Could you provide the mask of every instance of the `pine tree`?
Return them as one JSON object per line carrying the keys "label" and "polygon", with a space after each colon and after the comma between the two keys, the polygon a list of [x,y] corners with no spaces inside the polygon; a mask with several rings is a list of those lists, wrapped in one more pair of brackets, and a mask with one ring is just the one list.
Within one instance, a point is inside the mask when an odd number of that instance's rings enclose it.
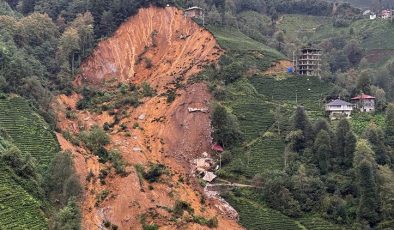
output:
{"label": "pine tree", "polygon": [[390,157],[388,156],[386,147],[384,143],[384,134],[382,130],[375,125],[373,124],[368,127],[365,132],[364,135],[371,145],[372,149],[375,153],[375,159],[377,163],[381,165],[390,164]]}
{"label": "pine tree", "polygon": [[327,131],[323,130],[321,130],[318,134],[315,141],[314,146],[314,151],[315,155],[314,157],[322,174],[326,174],[328,172],[329,166],[328,160],[331,150],[330,137]]}
{"label": "pine tree", "polygon": [[353,157],[354,159],[354,153],[356,145],[357,140],[356,137],[352,131],[350,131],[346,134],[345,141],[344,155],[344,159],[343,163],[345,167],[350,168],[352,167]]}
{"label": "pine tree", "polygon": [[387,108],[386,116],[385,121],[385,138],[386,144],[391,145],[389,146],[394,147],[394,106],[393,104],[389,104]]}
{"label": "pine tree", "polygon": [[366,220],[371,225],[375,225],[379,220],[379,216],[378,212],[379,208],[379,200],[376,181],[374,169],[372,164],[367,159],[363,159],[357,168],[357,174],[359,195],[360,197],[359,203],[357,211],[357,216],[359,221]]}
{"label": "pine tree", "polygon": [[297,107],[293,120],[293,130],[301,130],[304,138],[304,140],[298,144],[300,144],[300,149],[306,148],[308,145],[313,143],[314,136],[312,126],[307,115],[306,115],[305,111],[303,107]]}
{"label": "pine tree", "polygon": [[336,132],[335,151],[335,161],[339,164],[344,166],[348,169],[351,165],[351,164],[353,157],[354,148],[356,141],[356,139],[354,135],[351,130],[349,122],[345,119],[341,119],[337,126]]}

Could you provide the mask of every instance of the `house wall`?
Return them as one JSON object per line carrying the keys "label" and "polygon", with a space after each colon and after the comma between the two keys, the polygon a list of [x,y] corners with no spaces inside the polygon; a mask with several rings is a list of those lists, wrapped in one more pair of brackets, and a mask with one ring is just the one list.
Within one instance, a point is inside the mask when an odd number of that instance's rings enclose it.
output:
{"label": "house wall", "polygon": [[330,119],[335,120],[335,119],[339,119],[343,117],[344,117],[348,119],[351,117],[351,111],[330,111]]}

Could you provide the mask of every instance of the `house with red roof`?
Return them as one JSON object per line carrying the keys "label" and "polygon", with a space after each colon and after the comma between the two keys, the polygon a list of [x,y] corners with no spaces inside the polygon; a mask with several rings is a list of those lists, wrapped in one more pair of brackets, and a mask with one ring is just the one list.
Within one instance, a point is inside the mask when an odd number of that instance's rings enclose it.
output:
{"label": "house with red roof", "polygon": [[375,102],[376,98],[372,96],[362,93],[362,94],[352,98],[352,100],[355,105],[356,109],[358,109],[362,112],[371,112],[375,111]]}

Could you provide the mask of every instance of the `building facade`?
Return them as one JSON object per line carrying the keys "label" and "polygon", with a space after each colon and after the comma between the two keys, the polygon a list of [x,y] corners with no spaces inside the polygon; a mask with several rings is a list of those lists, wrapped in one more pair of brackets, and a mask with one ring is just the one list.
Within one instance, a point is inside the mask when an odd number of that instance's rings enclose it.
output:
{"label": "building facade", "polygon": [[354,103],[356,108],[360,110],[360,112],[371,112],[375,111],[375,102],[376,98],[372,96],[364,94],[362,94],[352,98],[352,100]]}
{"label": "building facade", "polygon": [[191,7],[185,10],[184,9],[184,14],[186,17],[197,18],[202,18],[204,15],[203,9],[199,7],[193,6],[195,7]]}
{"label": "building facade", "polygon": [[300,54],[297,59],[294,60],[294,64],[296,73],[307,76],[320,76],[321,70],[321,60],[322,50],[317,48],[308,47],[306,48],[301,49]]}
{"label": "building facade", "polygon": [[351,103],[338,99],[326,104],[325,109],[326,111],[329,115],[330,119],[335,120],[333,119],[338,119],[344,117],[346,118],[350,118],[353,110],[353,104],[351,104]]}

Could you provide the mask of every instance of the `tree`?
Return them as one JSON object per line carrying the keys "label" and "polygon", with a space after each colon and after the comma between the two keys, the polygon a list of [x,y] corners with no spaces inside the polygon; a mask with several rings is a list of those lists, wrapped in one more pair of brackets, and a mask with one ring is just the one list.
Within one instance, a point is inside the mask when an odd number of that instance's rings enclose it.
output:
{"label": "tree", "polygon": [[83,59],[88,53],[91,47],[93,46],[94,42],[94,30],[93,32],[94,20],[92,15],[90,12],[86,12],[83,14],[78,14],[76,18],[72,21],[71,26],[73,28],[78,32],[79,40],[79,47],[81,51],[81,55]]}
{"label": "tree", "polygon": [[294,197],[299,203],[303,211],[310,211],[320,204],[320,201],[323,196],[325,190],[323,182],[316,176],[311,175],[307,169],[304,164],[301,164],[298,169],[296,174],[291,177],[291,190]]}
{"label": "tree", "polygon": [[321,173],[324,174],[328,173],[329,165],[328,159],[331,154],[331,146],[330,137],[328,132],[324,130],[321,130],[318,134],[315,141],[314,146],[315,160],[317,163]]}
{"label": "tree", "polygon": [[335,160],[336,160],[338,164],[345,166],[345,168],[349,168],[351,167],[354,154],[354,150],[356,141],[356,139],[353,133],[350,128],[350,125],[346,118],[342,118],[344,119],[341,119],[337,126],[336,130],[335,153]]}
{"label": "tree", "polygon": [[375,159],[378,164],[382,165],[386,164],[390,164],[390,158],[388,154],[387,155],[387,150],[385,145],[384,142],[384,135],[383,131],[374,124],[370,124],[369,126],[364,133],[365,138],[368,140],[371,145],[373,151],[374,151],[375,155]]}
{"label": "tree", "polygon": [[375,225],[379,220],[379,216],[378,212],[379,208],[379,200],[376,181],[373,165],[367,159],[363,159],[357,167],[357,176],[359,195],[360,199],[357,211],[357,217],[360,221],[365,220],[371,225]]}
{"label": "tree", "polygon": [[80,138],[84,143],[86,147],[94,153],[96,154],[106,145],[110,143],[110,139],[107,133],[101,128],[97,126],[93,126],[88,132],[86,131],[81,132],[79,136]]}
{"label": "tree", "polygon": [[298,201],[294,199],[292,194],[288,188],[289,186],[289,182],[288,175],[283,172],[273,171],[268,173],[269,175],[262,176],[267,179],[264,184],[263,191],[263,196],[265,200],[271,208],[278,210],[284,213],[289,216],[293,217],[297,217],[301,214],[300,205]]}
{"label": "tree", "polygon": [[278,134],[279,135],[281,134],[281,130],[282,122],[284,118],[283,114],[281,110],[281,107],[278,106],[275,110],[271,110],[270,113],[273,115],[275,123],[277,128]]}
{"label": "tree", "polygon": [[[379,196],[381,200],[381,208],[382,216],[383,220],[381,224],[389,226],[392,225],[392,221],[394,218],[394,198],[393,200],[394,194],[394,173],[392,169],[390,169],[387,165],[385,166],[381,166],[379,167],[377,176],[378,184],[380,185],[379,190]],[[385,229],[383,228],[379,228],[378,226],[378,229]]]}
{"label": "tree", "polygon": [[313,140],[314,136],[312,126],[306,113],[303,107],[297,107],[293,119],[293,130],[301,130],[304,137],[304,139],[300,142],[298,147],[297,148],[301,149],[305,148],[309,144],[313,143]]}
{"label": "tree", "polygon": [[81,194],[82,190],[78,177],[76,175],[71,153],[67,152],[59,152],[56,156],[50,165],[46,180],[46,189],[49,199],[52,201],[58,200],[62,205],[66,204],[68,200],[72,197],[77,197]]}
{"label": "tree", "polygon": [[[74,75],[75,65],[76,54],[80,51],[81,38],[79,36],[78,31],[74,28],[70,27],[65,30],[65,31],[62,35],[59,42],[59,47],[58,54],[62,68],[66,71],[71,70],[71,74]],[[71,68],[70,70],[70,66],[71,64]]]}
{"label": "tree", "polygon": [[385,124],[385,138],[386,144],[391,145],[389,146],[394,147],[394,104],[389,104],[386,111]]}
{"label": "tree", "polygon": [[353,66],[357,66],[360,62],[363,56],[363,51],[358,42],[354,40],[351,40],[345,47],[344,49],[350,64]]}
{"label": "tree", "polygon": [[371,94],[372,77],[371,79],[370,74],[372,74],[368,71],[363,71],[360,76],[357,82],[357,86],[356,87],[358,91],[363,93],[370,94]]}
{"label": "tree", "polygon": [[324,130],[328,132],[330,132],[329,124],[328,123],[326,119],[320,118],[314,123],[314,125],[313,130],[315,134],[317,134],[321,131]]}
{"label": "tree", "polygon": [[236,117],[228,112],[223,106],[218,104],[213,108],[212,118],[213,134],[212,134],[214,141],[220,144],[225,147],[235,145],[243,141],[244,137],[243,133],[240,130],[238,122]]}
{"label": "tree", "polygon": [[386,95],[385,91],[381,88],[375,86],[371,86],[371,92],[376,98],[376,110],[379,111],[383,111],[385,108],[387,104]]}
{"label": "tree", "polygon": [[62,209],[56,214],[52,227],[52,229],[63,230],[77,230],[81,229],[81,213],[79,208],[74,198],[71,198],[68,202],[67,206]]}

